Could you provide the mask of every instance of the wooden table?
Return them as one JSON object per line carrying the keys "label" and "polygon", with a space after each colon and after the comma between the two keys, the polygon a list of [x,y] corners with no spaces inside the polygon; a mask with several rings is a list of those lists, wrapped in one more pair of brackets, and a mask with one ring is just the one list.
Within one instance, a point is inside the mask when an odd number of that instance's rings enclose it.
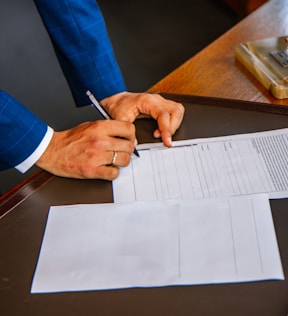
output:
{"label": "wooden table", "polygon": [[149,91],[205,96],[226,98],[269,103],[278,104],[288,106],[288,100],[279,100],[274,97],[237,61],[235,61],[234,52],[235,45],[239,43],[264,38],[288,35],[288,2],[285,0],[270,0],[212,43],[153,86]]}

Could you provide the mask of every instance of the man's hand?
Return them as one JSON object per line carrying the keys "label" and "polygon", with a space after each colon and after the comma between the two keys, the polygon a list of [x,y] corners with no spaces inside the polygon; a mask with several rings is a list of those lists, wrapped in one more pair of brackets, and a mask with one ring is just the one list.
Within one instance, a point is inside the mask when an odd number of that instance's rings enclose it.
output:
{"label": "man's hand", "polygon": [[147,115],[157,120],[158,128],[153,133],[154,138],[162,138],[163,143],[169,148],[172,144],[172,136],[180,126],[184,115],[184,106],[180,103],[174,101],[168,100],[157,94],[141,93],[122,92],[106,98],[101,101],[101,103],[114,119],[123,121],[134,122],[137,117],[142,114]]}
{"label": "man's hand", "polygon": [[[135,142],[135,127],[132,123],[109,120],[99,120],[99,121],[83,123],[71,129],[59,132],[54,132],[52,139],[44,153],[36,163],[37,166],[47,171],[59,176],[75,178],[97,178],[109,180],[115,179],[119,173],[119,167],[127,166],[130,161],[130,157],[134,150]],[[115,152],[117,152],[117,156],[112,166],[113,157]]]}

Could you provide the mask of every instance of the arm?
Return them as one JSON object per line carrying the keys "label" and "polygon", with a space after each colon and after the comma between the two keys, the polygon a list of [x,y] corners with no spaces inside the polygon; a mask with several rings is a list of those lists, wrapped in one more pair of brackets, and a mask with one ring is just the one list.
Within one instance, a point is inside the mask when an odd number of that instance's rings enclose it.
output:
{"label": "arm", "polygon": [[[118,176],[119,172],[118,167],[127,165],[133,152],[135,143],[135,127],[132,123],[109,120],[103,120],[83,123],[71,129],[59,132],[55,132],[34,114],[16,100],[4,92],[0,91],[0,171],[14,167],[23,173],[34,164],[47,171],[59,176],[75,178],[98,178],[110,180]],[[115,151],[118,151],[117,160],[111,165]]]}
{"label": "arm", "polygon": [[[51,36],[61,65],[69,83],[76,102],[79,106],[87,104],[86,89],[92,90],[95,94],[118,121],[101,121],[82,124],[66,131],[54,132],[43,122],[14,99],[3,92],[0,95],[0,170],[18,166],[18,169],[24,171],[35,162],[40,167],[56,175],[80,178],[95,178],[114,179],[118,174],[118,166],[124,166],[128,164],[135,145],[135,130],[132,122],[142,113],[150,115],[158,121],[159,128],[154,133],[155,137],[161,137],[167,146],[171,146],[171,136],[179,126],[184,113],[182,105],[166,100],[159,96],[146,93],[134,94],[125,91],[125,86],[119,68],[115,59],[100,10],[94,0],[35,0],[42,17]],[[117,162],[111,167],[115,151],[118,151]]]}
{"label": "arm", "polygon": [[[77,178],[93,178],[114,179],[119,173],[118,166],[124,166],[128,164],[135,145],[135,129],[132,123],[109,121],[87,122],[65,131],[55,132],[26,108],[6,93],[1,92],[0,99],[0,170],[15,167],[24,172],[34,164],[56,175]],[[119,69],[116,63],[100,11],[93,1],[36,1],[50,28],[54,30],[53,36],[55,48],[62,67],[68,79],[78,106],[87,104],[86,85],[98,93],[99,98],[103,98],[110,93],[117,93],[126,89]],[[70,35],[88,27],[86,22],[91,23],[91,30],[85,39],[91,42],[87,50],[87,44],[79,34],[74,38]],[[79,15],[84,24],[74,20],[73,14],[78,15],[79,11],[83,13]],[[54,22],[50,25],[48,15],[55,17]],[[111,165],[116,150],[118,153],[116,161]],[[99,36],[93,43],[95,36],[90,33],[96,32]],[[74,24],[66,33],[66,25]],[[90,15],[90,8],[93,17],[83,18],[86,14]],[[85,11],[80,8],[82,3],[85,3]],[[92,47],[96,55],[90,55]],[[99,66],[95,68],[96,58]],[[80,53],[75,58],[75,51]],[[99,18],[99,24],[94,18]]]}
{"label": "arm", "polygon": [[61,67],[64,73],[73,95],[77,106],[83,106],[88,104],[88,99],[86,95],[87,90],[92,91],[96,98],[100,100],[126,90],[120,69],[115,58],[113,50],[106,28],[102,14],[95,0],[34,0],[45,26],[50,36]]}
{"label": "arm", "polygon": [[8,169],[14,167],[15,167],[20,171],[24,172],[36,162],[45,150],[52,136],[52,130],[41,120],[16,100],[3,91],[0,91],[0,170]]}
{"label": "arm", "polygon": [[[135,129],[133,124],[126,122],[109,121],[87,122],[65,131],[55,132],[30,111],[6,93],[0,92],[0,170],[14,167],[23,172],[34,164],[56,175],[77,178],[93,178],[114,179],[119,173],[118,166],[124,166],[128,164],[135,145]],[[102,99],[111,94],[116,94],[126,89],[118,66],[115,59],[100,10],[93,0],[77,1],[35,0],[52,37],[56,52],[78,106],[87,105],[86,89],[90,89],[97,93],[98,98]],[[119,152],[113,166],[111,165],[115,151]],[[89,32],[84,31],[89,27]]]}
{"label": "arm", "polygon": [[102,103],[114,119],[132,122],[141,114],[149,115],[158,121],[158,127],[153,134],[156,138],[161,138],[166,146],[171,146],[172,136],[181,124],[184,114],[184,108],[182,104],[165,99],[158,95],[145,93],[128,93],[126,88],[109,39],[102,14],[95,0],[34,0],[53,43],[58,58],[78,106],[87,105],[86,89],[92,91],[98,100],[102,100]]}

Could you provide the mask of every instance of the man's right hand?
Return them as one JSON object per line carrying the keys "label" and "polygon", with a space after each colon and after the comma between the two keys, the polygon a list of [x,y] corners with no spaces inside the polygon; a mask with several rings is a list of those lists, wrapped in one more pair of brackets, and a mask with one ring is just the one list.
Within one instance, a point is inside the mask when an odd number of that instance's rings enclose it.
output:
{"label": "man's right hand", "polygon": [[[137,142],[135,138],[135,128],[134,124],[127,122],[111,120],[99,120],[92,122],[86,122],[68,130],[58,132],[54,132],[53,136],[46,150],[37,162],[37,166],[55,175],[64,177],[88,179],[96,178],[100,179],[111,180],[115,179],[119,173],[119,167],[123,167],[129,164],[131,155]],[[111,164],[115,153],[117,151],[117,156],[113,164]]]}

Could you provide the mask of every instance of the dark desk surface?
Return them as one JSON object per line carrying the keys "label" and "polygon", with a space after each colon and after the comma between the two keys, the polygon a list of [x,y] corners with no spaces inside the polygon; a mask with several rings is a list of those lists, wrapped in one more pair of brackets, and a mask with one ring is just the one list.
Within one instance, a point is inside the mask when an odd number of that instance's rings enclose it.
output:
{"label": "dark desk surface", "polygon": [[[28,180],[26,184],[0,200],[0,214],[9,211],[0,221],[0,315],[11,316],[19,315],[24,316],[96,315],[107,316],[113,315],[138,316],[176,316],[188,315],[203,316],[288,316],[288,199],[270,201],[272,210],[281,257],[286,281],[269,281],[233,284],[190,286],[175,286],[159,288],[81,292],[83,293],[30,294],[30,287],[40,248],[50,205],[112,202],[111,182],[96,180],[89,181],[66,179],[52,176],[43,171]],[[218,97],[278,104],[287,110],[288,100],[275,100],[241,65],[234,62],[234,46],[239,42],[257,39],[261,37],[288,35],[288,6],[286,0],[271,0],[265,5],[242,21],[223,36],[151,88],[151,91],[156,91]],[[183,124],[174,139],[206,137],[259,131],[287,127],[288,123],[288,116],[213,106],[186,104],[186,112]],[[155,122],[148,119],[137,122],[138,139],[142,142],[152,142],[151,133]]]}
{"label": "dark desk surface", "polygon": [[[272,209],[284,272],[286,277],[286,281],[267,281],[233,284],[190,286],[175,286],[159,288],[114,290],[69,293],[47,294],[30,294],[30,287],[41,244],[47,216],[50,206],[63,204],[112,202],[111,182],[96,180],[74,180],[55,177],[42,172],[43,181],[32,187],[27,185],[22,197],[0,221],[0,270],[1,274],[0,285],[0,314],[4,316],[17,315],[26,316],[95,315],[108,316],[123,315],[127,316],[156,315],[167,315],[236,316],[288,316],[288,200],[284,199],[271,201]],[[176,135],[175,139],[229,135],[236,133],[252,132],[287,127],[288,116],[283,115],[202,105],[186,104],[186,115],[182,126]],[[152,142],[151,133],[156,122],[147,119],[137,121],[138,139],[143,142]],[[10,207],[14,204],[10,200]]]}

